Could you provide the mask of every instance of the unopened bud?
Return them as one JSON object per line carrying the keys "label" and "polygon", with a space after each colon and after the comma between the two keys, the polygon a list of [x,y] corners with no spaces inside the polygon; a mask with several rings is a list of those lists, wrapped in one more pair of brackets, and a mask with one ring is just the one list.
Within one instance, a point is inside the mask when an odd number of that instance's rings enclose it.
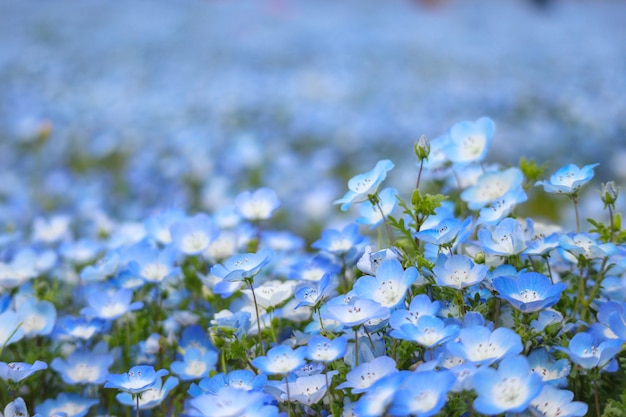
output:
{"label": "unopened bud", "polygon": [[430,152],[430,143],[428,139],[427,139],[425,135],[421,135],[419,139],[414,145],[415,154],[420,162],[424,160],[424,159],[428,159]]}
{"label": "unopened bud", "polygon": [[618,187],[617,187],[613,181],[610,181],[602,185],[601,198],[605,205],[613,205],[617,199],[619,191]]}

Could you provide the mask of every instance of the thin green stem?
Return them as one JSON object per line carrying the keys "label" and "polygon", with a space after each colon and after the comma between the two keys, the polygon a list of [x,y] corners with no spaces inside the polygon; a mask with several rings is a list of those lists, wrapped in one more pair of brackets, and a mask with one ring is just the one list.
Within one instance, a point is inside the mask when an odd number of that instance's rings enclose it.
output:
{"label": "thin green stem", "polygon": [[576,233],[580,233],[580,222],[578,206],[578,201],[576,196],[574,194],[571,198],[574,205],[576,222]]}
{"label": "thin green stem", "polygon": [[418,175],[415,188],[418,189],[419,189],[423,167],[423,160],[424,159],[420,160],[420,164],[419,168]]}
{"label": "thin green stem", "polygon": [[261,350],[262,354],[265,355],[265,351],[264,349],[261,328],[260,317],[258,305],[253,285],[252,280],[248,281],[251,291],[255,307],[255,311],[257,320],[257,326],[259,343]]}
{"label": "thin green stem", "polygon": [[358,331],[358,327],[355,327],[354,329],[355,343],[355,367],[358,367],[359,365],[359,350]]}

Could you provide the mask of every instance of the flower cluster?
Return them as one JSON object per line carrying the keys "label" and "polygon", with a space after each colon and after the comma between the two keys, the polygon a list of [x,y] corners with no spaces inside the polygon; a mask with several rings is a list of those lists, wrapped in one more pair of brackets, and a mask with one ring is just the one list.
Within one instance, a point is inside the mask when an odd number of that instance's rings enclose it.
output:
{"label": "flower cluster", "polygon": [[[43,220],[59,229],[48,240],[7,238],[0,279],[0,376],[10,389],[4,391],[5,415],[26,415],[30,409],[43,417],[117,414],[132,408],[138,417],[158,408],[159,414],[196,417],[258,415],[424,416],[482,414],[581,416],[610,408],[626,409],[612,386],[626,387],[623,346],[626,341],[626,237],[615,209],[616,185],[601,194],[610,221],[591,220],[589,231],[573,230],[542,223],[522,214],[523,203],[544,191],[576,196],[592,180],[594,164],[579,170],[569,166],[545,181],[537,166],[527,162],[519,167],[484,166],[496,124],[485,117],[456,124],[431,142],[424,137],[415,145],[417,181],[391,188],[381,188],[394,164],[386,159],[348,181],[348,192],[334,202],[344,211],[359,211],[360,218],[320,232],[308,249],[303,238],[289,231],[270,229],[282,206],[274,190],[266,188],[241,192],[228,211],[190,214],[172,209],[157,212],[133,227],[110,226],[109,231],[75,236],[80,225],[53,219]],[[448,195],[432,194],[428,190],[445,190]],[[461,174],[478,171],[471,180]]]}

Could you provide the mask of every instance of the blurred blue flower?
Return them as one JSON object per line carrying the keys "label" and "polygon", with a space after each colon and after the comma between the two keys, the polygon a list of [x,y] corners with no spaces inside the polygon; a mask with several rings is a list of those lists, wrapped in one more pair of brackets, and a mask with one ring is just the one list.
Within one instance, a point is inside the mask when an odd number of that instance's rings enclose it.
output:
{"label": "blurred blue flower", "polygon": [[72,353],[65,359],[57,357],[52,360],[50,367],[60,374],[64,382],[71,385],[78,384],[101,384],[105,382],[110,367],[114,361],[113,355],[106,353],[91,352],[85,349],[78,349]]}
{"label": "blurred blue flower", "polygon": [[561,282],[555,284],[545,275],[534,272],[519,273],[515,278],[507,277],[503,276],[494,278],[492,282],[493,288],[499,293],[498,296],[508,301],[515,308],[525,313],[538,311],[552,306],[558,302],[567,285]]}
{"label": "blurred blue flower", "polygon": [[237,196],[234,203],[236,213],[246,220],[253,221],[265,220],[270,218],[275,210],[280,207],[280,202],[274,190],[267,188],[261,188],[254,191],[244,191]]}
{"label": "blurred blue flower", "polygon": [[100,318],[106,320],[114,320],[129,312],[141,309],[144,305],[142,301],[132,302],[133,292],[128,289],[121,289],[111,293],[104,293],[97,291],[93,291],[88,295],[87,300],[89,306],[81,309],[81,314],[90,317]]}
{"label": "blurred blue flower", "polygon": [[547,416],[570,417],[581,417],[587,415],[588,405],[579,401],[571,401],[575,398],[573,392],[565,390],[561,390],[551,385],[544,385],[539,395],[532,400],[530,404],[529,409],[532,415]]}
{"label": "blurred blue flower", "polygon": [[181,380],[185,381],[197,379],[208,376],[209,372],[215,370],[215,366],[217,362],[218,355],[216,351],[212,350],[207,350],[203,352],[201,350],[194,348],[187,348],[184,353],[182,361],[173,361],[170,366],[171,371],[175,374],[179,376]]}
{"label": "blurred blue flower", "polygon": [[403,324],[391,331],[390,336],[399,339],[413,341],[427,348],[433,348],[446,342],[456,337],[459,332],[459,326],[452,324],[446,324],[441,318],[425,315],[419,317],[416,323]]}
{"label": "blurred blue flower", "polygon": [[186,255],[197,255],[206,250],[219,234],[219,230],[212,220],[205,214],[201,213],[191,217],[187,217],[174,222],[170,227],[170,232],[173,245],[182,253]]}
{"label": "blurred blue flower", "polygon": [[527,359],[523,356],[516,355],[505,358],[500,362],[497,370],[489,367],[482,367],[473,375],[474,390],[478,395],[473,404],[474,409],[480,413],[490,415],[508,412],[519,413],[527,409],[531,401],[541,393],[543,385],[539,375],[530,371]]}
{"label": "blurred blue flower", "polygon": [[305,354],[308,359],[320,362],[331,362],[341,357],[346,353],[347,347],[347,339],[342,335],[331,340],[323,336],[313,336],[308,342],[306,352]]}
{"label": "blurred blue flower", "polygon": [[354,221],[357,223],[370,226],[370,229],[373,229],[380,225],[385,219],[388,216],[394,211],[398,203],[398,199],[397,197],[398,191],[394,188],[385,188],[378,193],[378,196],[380,208],[368,200],[359,205],[359,212],[360,216]]}
{"label": "blurred blue flower", "polygon": [[546,181],[537,181],[534,186],[543,185],[545,192],[552,193],[559,193],[573,195],[577,193],[579,189],[593,178],[594,174],[593,169],[600,164],[597,163],[588,165],[581,168],[573,164],[570,164],[559,169]]}
{"label": "blurred blue flower", "polygon": [[313,307],[318,305],[335,291],[337,287],[337,282],[334,281],[329,274],[325,274],[320,281],[315,284],[307,283],[303,283],[296,288],[294,296],[298,303],[295,307],[296,309],[303,306],[311,306]]}
{"label": "blurred blue flower", "polygon": [[355,223],[350,223],[341,230],[331,229],[324,230],[320,239],[316,241],[311,245],[312,247],[329,253],[339,258],[344,258],[345,262],[349,264],[356,261],[362,254],[364,245],[366,241],[365,237],[359,234],[358,227]]}
{"label": "blurred blue flower", "polygon": [[24,337],[24,331],[21,327],[21,319],[15,311],[11,310],[6,310],[0,314],[0,352],[5,347],[20,340]]}
{"label": "blurred blue flower", "polygon": [[377,302],[366,298],[353,297],[348,302],[344,301],[344,297],[340,296],[332,299],[326,304],[326,311],[322,310],[322,317],[335,320],[348,327],[357,327],[371,320],[382,320],[389,317],[390,311],[388,307],[383,306]]}
{"label": "blurred blue flower", "polygon": [[428,417],[438,414],[446,403],[448,393],[456,381],[455,375],[451,372],[445,370],[437,371],[411,372],[407,375],[393,397],[389,410],[390,416],[399,416],[412,415],[422,417]]}
{"label": "blurred blue flower", "polygon": [[510,192],[514,195],[521,187],[524,179],[523,174],[518,168],[512,167],[502,171],[488,171],[483,173],[478,179],[476,183],[462,192],[460,198],[468,204],[469,209],[474,210],[480,209],[488,204],[493,203],[502,198]]}
{"label": "blurred blue flower", "polygon": [[12,401],[7,404],[4,409],[3,417],[29,417],[29,414],[26,405],[22,397],[17,397]]}
{"label": "blurred blue flower", "polygon": [[260,272],[263,267],[269,263],[273,256],[273,250],[266,248],[254,253],[249,253],[236,255],[228,259],[222,264],[216,264],[211,269],[211,274],[230,282],[243,281],[253,277]]}
{"label": "blurred blue flower", "polygon": [[537,373],[541,378],[544,383],[561,387],[567,385],[567,376],[569,375],[571,368],[570,362],[565,358],[557,360],[554,356],[549,353],[547,349],[543,348],[537,348],[530,352],[527,357],[531,372]]}
{"label": "blurred blue flower", "polygon": [[189,389],[189,393],[192,397],[196,397],[206,393],[214,395],[219,395],[220,391],[226,387],[234,388],[246,391],[261,391],[267,382],[267,375],[262,373],[257,375],[253,371],[245,369],[246,370],[233,370],[227,374],[221,373],[209,378],[205,378],[198,382],[198,384],[192,383]]}
{"label": "blurred blue flower", "polygon": [[21,327],[25,338],[32,338],[36,336],[43,336],[51,333],[55,325],[57,314],[54,304],[49,301],[43,300],[38,300],[33,297],[29,297],[18,305],[16,309],[16,313],[20,322],[22,323]]}
{"label": "blurred blue flower", "polygon": [[56,399],[48,399],[35,407],[35,411],[43,417],[53,417],[65,414],[65,417],[84,417],[89,411],[91,407],[99,403],[99,399],[85,398],[77,394],[69,393],[60,393]]}
{"label": "blurred blue flower", "polygon": [[117,394],[116,398],[121,404],[135,408],[137,408],[137,402],[139,410],[144,410],[151,409],[161,404],[171,390],[179,384],[178,378],[171,376],[166,379],[165,383],[162,382],[161,378],[156,379],[156,383],[140,393],[137,401],[137,397],[133,397],[132,393],[122,392]]}
{"label": "blurred blue flower", "polygon": [[606,367],[610,362],[614,360],[615,355],[620,351],[624,341],[618,339],[600,340],[588,333],[582,332],[577,334],[570,340],[568,348],[558,347],[554,347],[568,354],[571,361],[585,369],[600,368]]}
{"label": "blurred blue flower", "polygon": [[600,243],[597,238],[597,234],[581,233],[572,233],[568,234],[563,234],[559,236],[559,243],[561,250],[571,253],[575,258],[569,257],[570,260],[575,263],[577,257],[582,256],[586,259],[595,259],[607,257],[617,252],[617,247],[612,243]]}
{"label": "blurred blue flower", "polygon": [[367,201],[370,195],[376,194],[379,186],[386,177],[388,171],[390,171],[394,166],[393,162],[386,160],[379,160],[374,169],[365,173],[352,177],[348,182],[348,187],[349,191],[340,199],[336,200],[333,204],[341,204],[341,211],[347,211],[353,203],[358,203]]}
{"label": "blurred blue flower", "polygon": [[464,164],[472,162],[481,162],[485,157],[494,134],[495,130],[495,124],[489,117],[481,117],[474,122],[470,121],[464,121],[458,122],[451,127],[447,133],[449,139],[445,147],[442,151],[450,161],[459,164]]}
{"label": "blurred blue flower", "polygon": [[516,205],[526,201],[528,197],[526,193],[522,187],[517,187],[508,191],[501,197],[490,203],[489,206],[481,208],[479,214],[476,224],[482,224],[491,225],[495,224],[507,216],[512,212]]}

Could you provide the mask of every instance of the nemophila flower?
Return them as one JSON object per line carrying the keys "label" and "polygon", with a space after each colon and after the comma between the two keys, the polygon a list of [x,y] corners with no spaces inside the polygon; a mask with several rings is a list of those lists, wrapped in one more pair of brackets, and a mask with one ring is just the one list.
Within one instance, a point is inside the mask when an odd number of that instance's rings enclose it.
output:
{"label": "nemophila flower", "polygon": [[490,119],[486,117],[481,117],[474,122],[470,121],[462,121],[455,124],[448,130],[447,135],[449,139],[443,151],[448,159],[454,163],[463,164],[482,161],[486,155],[495,130],[495,123]]}
{"label": "nemophila flower", "polygon": [[54,328],[57,314],[55,306],[51,302],[30,297],[19,304],[16,309],[16,313],[21,324],[21,328],[26,338],[32,338],[39,335],[43,336],[51,333]]}
{"label": "nemophila flower", "polygon": [[390,311],[388,307],[383,306],[377,302],[366,298],[361,298],[353,297],[347,303],[341,296],[330,300],[326,305],[326,311],[322,311],[322,317],[335,320],[348,327],[354,327],[362,325],[370,320],[385,319],[389,317]]}
{"label": "nemophila flower", "polygon": [[508,193],[514,190],[521,188],[524,178],[522,172],[517,168],[513,167],[502,171],[487,171],[482,174],[474,185],[464,190],[461,194],[461,199],[468,203],[469,210],[477,210],[504,197]]}
{"label": "nemophila flower", "polygon": [[77,394],[69,393],[62,393],[58,395],[56,399],[48,399],[35,407],[35,411],[42,417],[56,417],[60,416],[71,417],[83,417],[88,413],[90,408],[99,403],[99,399],[92,399],[85,398]]}
{"label": "nemophila flower", "polygon": [[523,349],[521,337],[511,329],[504,327],[500,327],[492,331],[485,327],[481,326],[469,326],[461,329],[457,338],[447,343],[446,347],[452,354],[479,365],[489,365],[509,355],[514,355],[520,353]]}
{"label": "nemophila flower", "polygon": [[6,381],[10,381],[14,383],[20,382],[37,372],[48,368],[48,366],[45,362],[37,360],[32,364],[21,362],[9,362],[11,363],[0,362],[0,378]]}
{"label": "nemophila flower", "polygon": [[370,275],[375,275],[378,268],[383,261],[393,259],[402,260],[402,254],[394,247],[382,249],[373,253],[370,245],[365,247],[365,251],[357,263],[357,268],[364,273]]}
{"label": "nemophila flower", "polygon": [[446,218],[432,228],[426,229],[422,228],[419,232],[415,233],[414,237],[422,241],[436,245],[442,245],[450,243],[455,239],[461,230],[468,227],[471,222],[471,218],[468,218],[463,221],[455,218]]}
{"label": "nemophila flower", "polygon": [[359,234],[358,226],[352,223],[346,226],[341,230],[329,229],[323,231],[320,239],[314,242],[311,247],[327,252],[340,258],[344,258],[346,262],[350,263],[362,255],[362,247],[365,243],[365,238]]}
{"label": "nemophila flower", "polygon": [[21,397],[17,397],[12,401],[5,406],[4,411],[4,417],[29,417],[29,414],[26,405],[24,401]]}
{"label": "nemophila flower", "polygon": [[417,278],[418,272],[416,268],[411,266],[405,270],[397,259],[390,259],[381,263],[376,272],[375,276],[366,275],[361,277],[354,283],[353,290],[355,294],[359,297],[372,300],[385,307],[394,308],[403,302],[407,291]]}
{"label": "nemophila flower", "polygon": [[474,264],[470,258],[464,255],[454,255],[448,256],[441,254],[437,259],[436,265],[433,269],[435,280],[438,285],[459,289],[465,288],[479,283],[483,281],[488,270],[487,266],[479,264]]}
{"label": "nemophila flower", "polygon": [[21,320],[18,314],[12,310],[6,310],[0,314],[0,349],[18,341],[24,337],[24,331],[21,327]]}
{"label": "nemophila flower", "polygon": [[97,282],[102,281],[114,275],[117,271],[121,258],[119,252],[114,250],[107,253],[94,264],[88,265],[80,272],[80,277],[83,282]]}
{"label": "nemophila flower", "polygon": [[309,359],[320,362],[331,362],[341,357],[346,353],[347,347],[347,339],[342,336],[337,337],[331,340],[322,336],[313,336],[308,342],[305,356]]}
{"label": "nemophila flower", "polygon": [[38,275],[37,271],[31,259],[17,256],[10,262],[0,262],[0,290],[11,290],[20,287]]}
{"label": "nemophila flower", "polygon": [[500,363],[497,370],[489,367],[482,367],[473,376],[474,389],[478,396],[473,403],[473,408],[481,414],[493,415],[508,412],[522,412],[527,409],[531,401],[538,396],[543,387],[540,376],[531,372],[526,357],[516,355],[505,358]]}
{"label": "nemophila flower", "polygon": [[217,362],[217,352],[210,350],[203,352],[201,350],[194,348],[189,348],[185,350],[182,361],[175,361],[171,363],[170,368],[172,372],[180,377],[184,381],[198,379],[207,376],[210,371],[214,370]]}
{"label": "nemophila flower", "polygon": [[351,370],[346,376],[346,381],[339,385],[336,389],[343,389],[350,388],[353,395],[364,392],[377,381],[387,375],[398,372],[395,361],[391,358],[387,356],[379,356],[371,361],[363,363]]}
{"label": "nemophila flower", "polygon": [[214,351],[215,349],[205,329],[199,325],[195,324],[187,327],[182,331],[178,341],[178,348],[180,352],[184,354],[189,349],[198,349],[203,354],[207,351],[211,350]]}
{"label": "nemophila flower", "polygon": [[570,164],[557,170],[547,181],[536,181],[535,186],[541,185],[544,187],[544,191],[550,193],[559,193],[572,195],[578,192],[579,189],[593,178],[594,174],[594,168],[600,164],[593,164],[587,165],[581,168],[573,164]]}
{"label": "nemophila flower", "polygon": [[370,229],[373,229],[380,225],[395,209],[398,203],[398,199],[397,197],[398,191],[394,188],[385,188],[378,193],[377,196],[379,203],[375,204],[368,200],[359,205],[359,212],[360,216],[354,221],[357,223],[370,226]]}
{"label": "nemophila flower", "polygon": [[[405,377],[410,373],[407,371],[400,371],[394,373],[388,374],[380,378],[369,387],[358,400],[355,404],[353,414],[349,414],[350,416],[369,417],[378,417],[384,415],[387,411],[390,404],[394,396],[404,381]],[[344,411],[344,416],[346,415]]]}
{"label": "nemophila flower", "polygon": [[108,374],[106,377],[106,382],[103,388],[112,388],[135,395],[140,394],[156,385],[161,378],[169,373],[167,370],[163,369],[156,371],[152,366],[142,365],[131,367],[131,369],[126,373],[118,374]]}
{"label": "nemophila flower", "polygon": [[512,212],[516,205],[526,201],[528,197],[526,193],[522,187],[517,187],[510,190],[487,206],[480,209],[479,216],[476,224],[484,224],[491,225],[495,224],[507,216]]}
{"label": "nemophila flower", "polygon": [[296,309],[303,306],[317,306],[325,299],[335,291],[337,287],[337,282],[331,280],[331,276],[329,274],[325,274],[319,282],[315,283],[304,283],[298,286],[295,292],[294,296],[298,303],[295,307]]}
{"label": "nemophila flower", "polygon": [[86,341],[91,339],[94,335],[103,331],[106,327],[106,321],[98,318],[93,318],[66,316],[64,316],[57,319],[53,332],[53,337],[63,341],[74,341],[79,340]]}
{"label": "nemophila flower", "polygon": [[407,374],[402,383],[402,384],[393,397],[389,410],[390,416],[400,416],[411,415],[423,417],[428,417],[437,414],[445,405],[448,393],[454,384],[456,379],[454,374],[448,371],[433,371],[415,372]]}
{"label": "nemophila flower", "polygon": [[[597,235],[585,233],[578,233],[576,234],[563,234],[559,236],[559,244],[562,251],[566,251],[577,257],[582,256],[586,259],[594,259],[603,258],[612,255],[617,251],[617,247],[612,243],[600,243],[597,239]],[[570,258],[571,261],[576,262],[576,260]]]}
{"label": "nemophila flower", "polygon": [[559,247],[559,240],[560,234],[556,233],[553,233],[547,236],[538,236],[527,242],[527,247],[523,254],[528,255],[537,255],[541,256],[549,254],[553,250]]}
{"label": "nemophila flower", "polygon": [[95,260],[101,252],[102,248],[102,245],[94,240],[85,238],[86,239],[80,239],[76,241],[65,242],[60,245],[58,250],[62,258],[76,265],[83,265]]}
{"label": "nemophila flower", "polygon": [[164,384],[160,378],[157,379],[155,384],[141,393],[137,398],[127,392],[118,393],[116,396],[117,401],[121,404],[135,408],[138,406],[139,410],[144,410],[151,409],[161,404],[171,390],[179,384],[178,378],[171,376],[166,379]]}
{"label": "nemophila flower", "polygon": [[332,276],[340,272],[341,266],[328,256],[320,254],[315,255],[302,261],[295,263],[291,268],[289,275],[289,279],[296,279],[304,281],[317,282],[319,281],[327,274]]}
{"label": "nemophila flower", "polygon": [[270,218],[275,210],[280,207],[280,202],[274,190],[267,188],[261,188],[253,192],[251,191],[244,191],[237,196],[234,203],[236,213],[246,220],[253,221],[265,220]]}
{"label": "nemophila flower", "polygon": [[37,217],[33,220],[32,241],[37,242],[52,243],[60,241],[67,237],[70,233],[71,216],[67,215],[54,215],[48,218]]}
{"label": "nemophila flower", "polygon": [[[189,417],[235,417],[249,415],[259,416],[263,417],[270,416],[278,416],[278,409],[274,406],[269,406],[272,402],[272,397],[262,392],[256,391],[245,391],[231,387],[225,387],[219,391],[219,395],[205,394],[189,399],[185,404],[185,410],[182,415]],[[269,410],[265,410],[265,407],[273,407]]]}
{"label": "nemophila flower", "polygon": [[553,284],[551,280],[545,275],[534,272],[519,273],[515,278],[505,277],[497,277],[493,279],[492,284],[493,288],[499,293],[499,297],[505,299],[515,308],[520,311],[527,313],[541,310],[552,306],[558,302],[562,293],[568,286],[564,283],[559,283]]}
{"label": "nemophila flower", "polygon": [[554,326],[556,325],[560,328],[562,328],[564,324],[564,320],[563,315],[558,311],[550,308],[540,311],[536,319],[531,321],[530,328],[539,333],[544,331],[548,326]]}
{"label": "nemophila flower", "polygon": [[279,345],[272,348],[268,351],[266,356],[259,356],[253,359],[251,363],[259,370],[267,374],[286,374],[303,365],[305,361],[306,348],[302,347],[295,349],[295,350],[285,345]]}
{"label": "nemophila flower", "polygon": [[197,384],[191,384],[188,392],[192,397],[196,397],[206,393],[214,395],[219,395],[220,391],[227,387],[239,389],[245,391],[261,391],[267,382],[267,375],[262,373],[257,375],[252,370],[235,370],[226,374],[221,373],[209,378],[204,378]]}
{"label": "nemophila flower", "polygon": [[[308,406],[309,405],[315,404],[321,400],[327,392],[328,388],[327,378],[330,380],[325,374],[317,374],[315,375],[299,377],[292,381],[289,382],[289,400],[301,403]],[[284,392],[281,396],[282,401],[288,399],[286,383],[278,386]]]}
{"label": "nemophila flower", "polygon": [[112,354],[91,352],[84,349],[78,349],[72,353],[65,359],[57,357],[51,361],[51,368],[58,372],[65,383],[73,385],[76,384],[100,384],[104,383],[109,372],[109,367],[113,364],[114,358]]}
{"label": "nemophila flower", "polygon": [[224,335],[231,337],[239,337],[243,334],[246,334],[250,326],[251,313],[243,311],[238,311],[234,313],[229,310],[222,310],[214,315],[213,320],[211,320],[211,329],[217,332],[217,334]]}
{"label": "nemophila flower", "polygon": [[185,218],[185,213],[181,210],[173,208],[169,208],[157,214],[152,216],[145,220],[144,225],[146,232],[149,237],[162,244],[167,244],[171,243],[172,239],[170,228],[173,224]]}
{"label": "nemophila flower", "polygon": [[539,395],[532,400],[529,407],[531,414],[544,417],[581,417],[587,415],[588,407],[585,403],[578,401],[572,401],[575,395],[570,391],[562,390],[550,385],[544,385]]}
{"label": "nemophila flower", "polygon": [[160,283],[178,274],[181,270],[175,266],[178,253],[173,246],[169,246],[161,250],[151,245],[144,241],[136,245],[130,256],[129,262],[127,267],[130,272],[149,283]]}
{"label": "nemophila flower", "polygon": [[518,255],[526,249],[524,231],[524,227],[518,220],[511,218],[505,218],[496,225],[492,230],[486,229],[482,229],[478,231],[478,239],[483,249],[486,253],[504,256]]}
{"label": "nemophila flower", "polygon": [[114,320],[129,312],[141,309],[144,305],[142,301],[132,302],[133,292],[128,289],[121,289],[111,293],[93,292],[88,295],[87,300],[89,306],[81,309],[81,314],[90,317],[100,318],[106,320]]}
{"label": "nemophila flower", "polygon": [[222,264],[214,265],[211,269],[211,274],[230,282],[241,281],[252,278],[260,272],[263,267],[269,263],[273,256],[273,250],[266,248],[254,253],[249,253],[236,255],[228,259]]}
{"label": "nemophila flower", "polygon": [[373,170],[353,177],[348,181],[348,187],[349,191],[340,199],[336,200],[333,204],[341,204],[341,211],[347,211],[353,203],[360,203],[368,200],[370,194],[371,195],[376,194],[378,188],[384,179],[386,178],[387,172],[394,168],[394,164],[389,160],[379,160]]}
{"label": "nemophila flower", "polygon": [[219,234],[219,230],[210,218],[205,214],[200,213],[192,217],[187,217],[176,222],[170,226],[170,232],[173,245],[182,253],[186,255],[198,255],[207,249],[210,244]]}
{"label": "nemophila flower", "polygon": [[446,325],[442,319],[432,316],[420,316],[416,324],[411,323],[399,325],[399,328],[395,328],[391,331],[390,335],[395,338],[404,340],[413,341],[427,348],[432,348],[442,344],[456,337],[459,332],[459,326],[452,324]]}
{"label": "nemophila flower", "polygon": [[527,357],[531,372],[537,373],[541,378],[544,383],[557,386],[567,386],[567,376],[569,375],[571,368],[570,362],[566,359],[557,359],[544,348],[540,348],[532,350]]}
{"label": "nemophila flower", "polygon": [[613,360],[615,356],[621,349],[623,341],[619,339],[599,340],[589,333],[582,332],[577,334],[570,340],[568,348],[554,347],[568,354],[571,361],[585,369],[602,368],[606,366]]}
{"label": "nemophila flower", "polygon": [[[270,280],[264,282],[260,285],[255,287],[256,302],[258,306],[266,310],[277,307],[292,297],[294,294],[295,281],[290,281]],[[242,291],[251,301],[255,300],[250,289],[243,289]]]}
{"label": "nemophila flower", "polygon": [[398,329],[403,325],[408,323],[411,324],[416,325],[419,318],[423,316],[433,316],[437,315],[441,307],[441,303],[438,301],[431,301],[427,294],[419,294],[412,299],[408,309],[400,309],[393,312],[390,317],[389,324],[394,328]]}

